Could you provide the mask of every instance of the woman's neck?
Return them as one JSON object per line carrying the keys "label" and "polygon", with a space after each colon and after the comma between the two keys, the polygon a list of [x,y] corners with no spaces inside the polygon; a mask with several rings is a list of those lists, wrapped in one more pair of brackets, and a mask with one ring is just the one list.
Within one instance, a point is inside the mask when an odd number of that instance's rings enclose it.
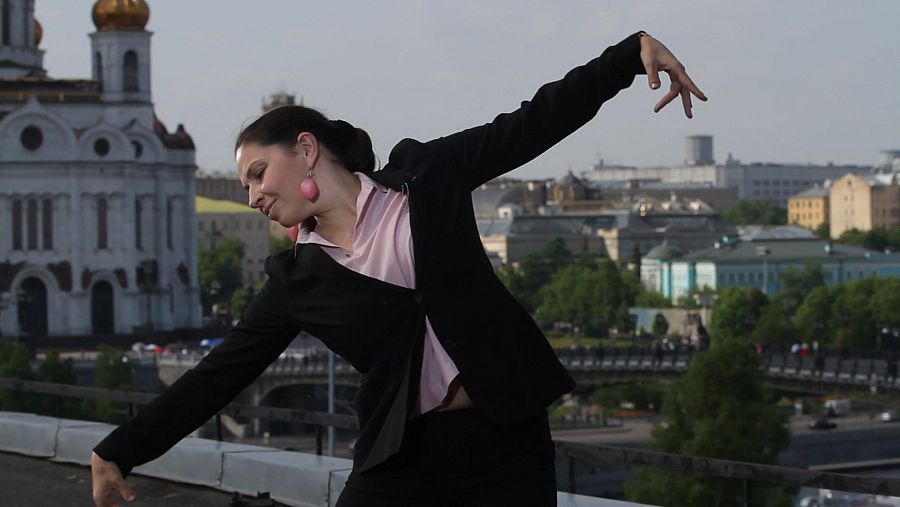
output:
{"label": "woman's neck", "polygon": [[361,189],[361,184],[357,176],[344,168],[332,166],[325,171],[317,173],[317,179],[321,182],[320,187],[331,189],[327,196],[329,203],[327,210],[315,216],[317,233],[330,242],[348,250],[352,250],[353,235],[357,219],[356,201]]}

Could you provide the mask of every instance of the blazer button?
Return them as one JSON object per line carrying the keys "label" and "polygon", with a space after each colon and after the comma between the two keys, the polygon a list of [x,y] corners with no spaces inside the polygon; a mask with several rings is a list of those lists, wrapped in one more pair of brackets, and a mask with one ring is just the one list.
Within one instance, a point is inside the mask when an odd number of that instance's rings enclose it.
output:
{"label": "blazer button", "polygon": [[416,303],[420,303],[424,300],[422,293],[418,291],[415,291],[413,295],[413,301]]}

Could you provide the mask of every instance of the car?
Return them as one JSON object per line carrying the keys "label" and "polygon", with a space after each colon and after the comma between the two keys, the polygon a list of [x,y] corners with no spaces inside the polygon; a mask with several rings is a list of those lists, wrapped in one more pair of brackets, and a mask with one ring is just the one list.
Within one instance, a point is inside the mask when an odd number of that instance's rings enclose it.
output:
{"label": "car", "polygon": [[835,428],[837,425],[833,422],[824,417],[817,417],[810,420],[808,427],[811,430],[827,430]]}
{"label": "car", "polygon": [[896,410],[892,409],[888,409],[881,412],[879,417],[882,422],[896,422],[900,419]]}

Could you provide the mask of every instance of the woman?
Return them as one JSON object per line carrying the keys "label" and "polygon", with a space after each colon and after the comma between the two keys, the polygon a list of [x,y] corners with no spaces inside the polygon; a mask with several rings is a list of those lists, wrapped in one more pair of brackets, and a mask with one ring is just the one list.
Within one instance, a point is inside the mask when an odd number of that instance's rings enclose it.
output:
{"label": "woman", "polygon": [[114,490],[127,500],[135,497],[122,478],[135,466],[156,458],[214,414],[266,369],[300,330],[306,330],[351,362],[363,375],[356,403],[361,431],[355,447],[353,470],[337,506],[439,506],[556,505],[554,453],[545,406],[575,386],[537,327],[497,279],[484,252],[475,224],[470,191],[534,158],[590,120],[603,102],[630,85],[636,74],[647,73],[651,89],[659,88],[659,70],[669,73],[672,87],[653,109],[657,111],[680,95],[686,116],[691,118],[691,94],[707,100],[672,54],[651,36],[639,31],[557,82],[545,85],[517,111],[497,116],[491,123],[424,143],[405,139],[394,148],[384,169],[376,172],[369,135],[341,120],[329,121],[314,110],[298,106],[271,110],[242,131],[235,146],[238,175],[252,206],[287,228],[301,223],[295,247],[267,258],[268,281],[222,344],[135,417],[118,428],[96,447],[92,459],[94,498],[98,506],[113,505]]}

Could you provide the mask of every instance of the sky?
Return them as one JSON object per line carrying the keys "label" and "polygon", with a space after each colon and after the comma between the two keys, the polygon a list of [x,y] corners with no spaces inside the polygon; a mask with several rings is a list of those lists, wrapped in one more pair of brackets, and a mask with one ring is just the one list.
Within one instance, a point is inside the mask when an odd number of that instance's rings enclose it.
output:
{"label": "sky", "polygon": [[[509,175],[521,178],[546,178],[589,169],[601,159],[608,165],[671,165],[683,162],[687,135],[712,135],[716,162],[730,155],[744,162],[826,163],[872,165],[884,149],[900,149],[900,41],[896,26],[900,13],[900,1],[892,0],[758,0],[742,3],[707,0],[570,0],[555,2],[536,0],[421,0],[308,2],[293,0],[147,0],[152,13],[146,29],[152,31],[152,90],[156,114],[172,130],[182,122],[195,141],[198,167],[207,171],[233,171],[233,142],[242,125],[258,116],[265,97],[283,90],[333,118],[342,118],[370,132],[377,155],[385,162],[392,146],[405,137],[426,140],[490,121],[497,114],[515,109],[543,83],[555,80],[637,30],[645,30],[669,47],[710,100],[704,104],[694,100],[694,120],[684,118],[678,99],[656,115],[651,107],[665,91],[650,91],[644,75],[602,107],[595,119],[538,158]],[[90,78],[91,0],[36,0],[35,15],[43,27],[44,68],[55,78]]]}

